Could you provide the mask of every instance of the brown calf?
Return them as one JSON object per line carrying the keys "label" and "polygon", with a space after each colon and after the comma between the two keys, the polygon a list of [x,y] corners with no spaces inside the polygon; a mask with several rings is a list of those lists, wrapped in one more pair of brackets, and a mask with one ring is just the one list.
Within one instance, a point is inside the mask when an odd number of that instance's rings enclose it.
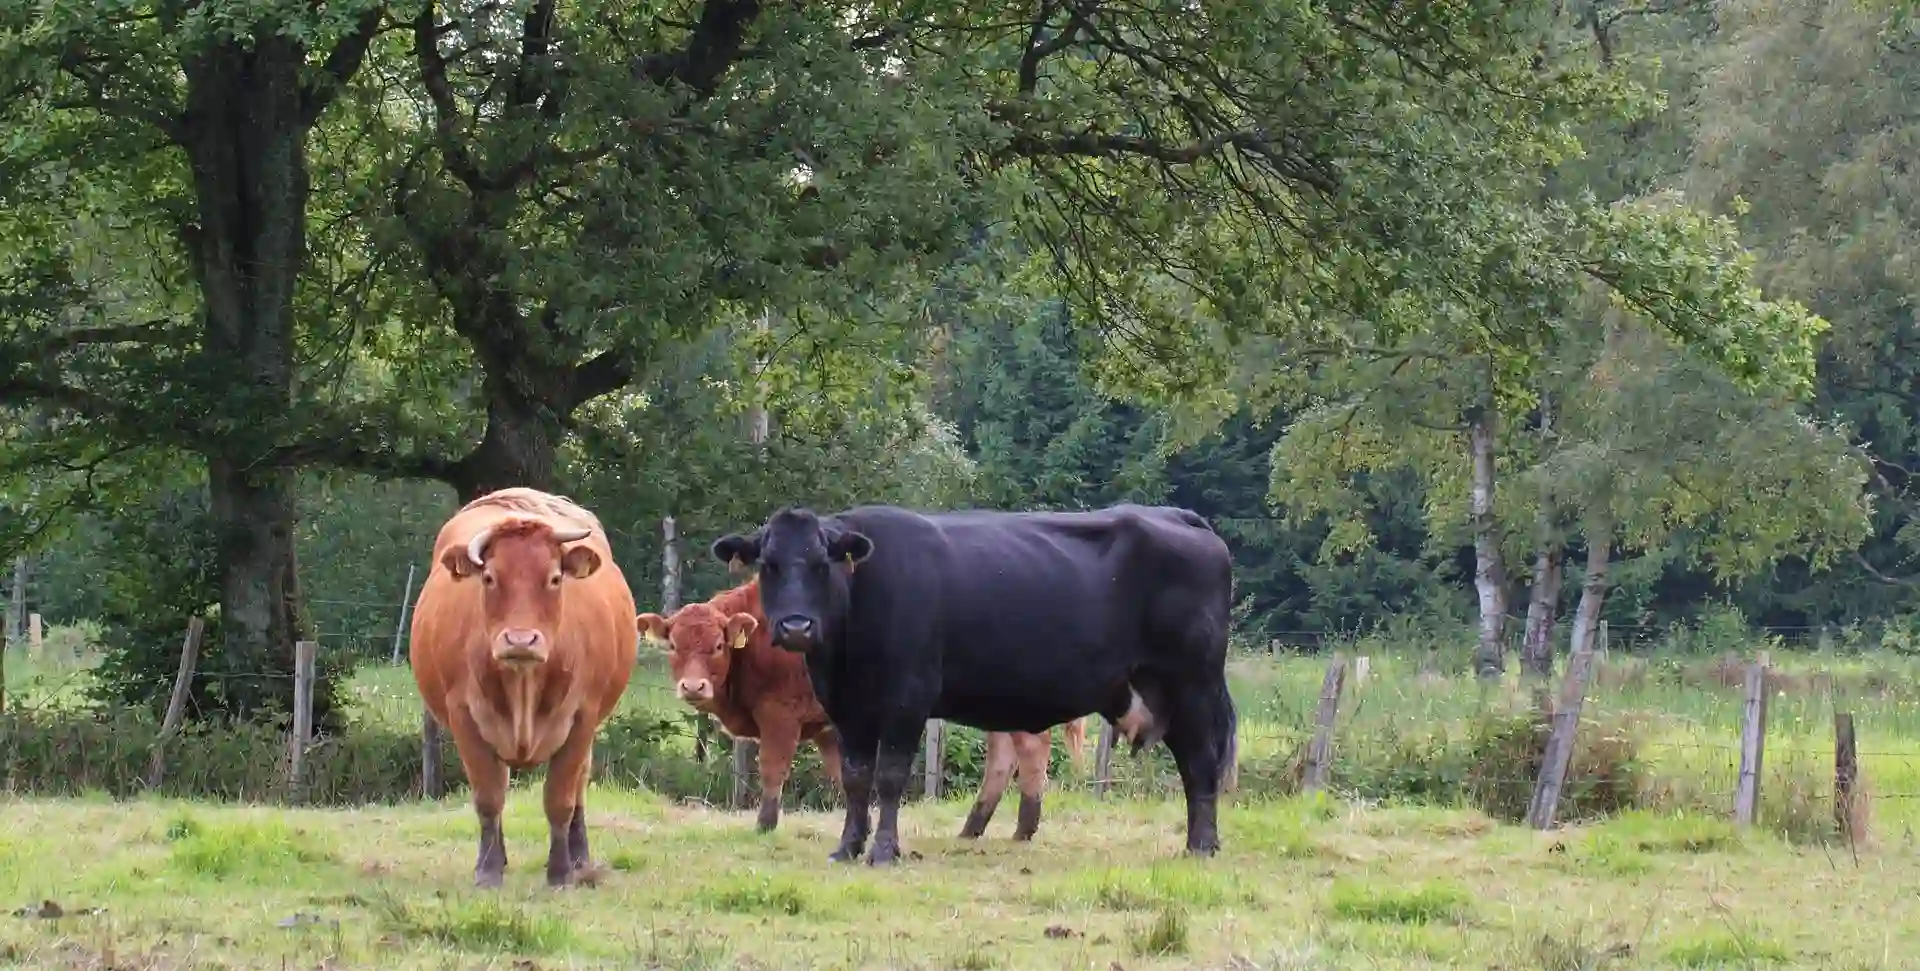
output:
{"label": "brown calf", "polygon": [[[706,602],[687,605],[669,617],[643,612],[637,619],[640,635],[668,650],[670,674],[678,697],[689,706],[714,716],[730,736],[758,740],[762,795],[757,824],[762,832],[776,827],[784,788],[799,741],[812,741],[820,750],[825,771],[837,786],[840,781],[838,737],[812,691],[803,656],[773,646],[755,580],[722,592]],[[979,797],[961,835],[970,839],[983,833],[1018,762],[1022,799],[1015,839],[1029,840],[1037,828],[1051,742],[1051,731],[1041,734],[989,732],[987,764]],[[1084,753],[1085,730],[1078,719],[1067,726],[1067,742],[1076,760]]]}
{"label": "brown calf", "polygon": [[501,822],[511,769],[525,770],[549,762],[543,802],[550,830],[547,882],[556,887],[578,880],[591,866],[583,809],[595,734],[623,695],[636,659],[635,604],[596,516],[567,500],[534,489],[500,489],[467,504],[444,524],[435,542],[433,562],[416,604],[411,631],[411,662],[422,698],[434,718],[452,734],[471,786],[480,829],[475,884],[491,888],[502,884],[506,858]]}
{"label": "brown calf", "polygon": [[772,647],[760,605],[757,582],[749,582],[702,602],[687,605],[666,619],[655,613],[642,613],[636,619],[639,635],[669,651],[670,675],[679,698],[694,709],[713,715],[731,737],[758,740],[762,794],[757,825],[762,832],[777,826],[784,786],[800,741],[811,741],[821,752],[823,767],[837,787],[839,779],[838,737],[812,692],[803,657]]}

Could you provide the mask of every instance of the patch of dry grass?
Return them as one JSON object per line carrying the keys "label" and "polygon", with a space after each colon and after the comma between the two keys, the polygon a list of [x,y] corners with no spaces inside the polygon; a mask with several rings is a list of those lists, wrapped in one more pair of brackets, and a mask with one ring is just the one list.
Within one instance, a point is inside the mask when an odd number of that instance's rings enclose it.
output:
{"label": "patch of dry grass", "polygon": [[588,810],[596,857],[613,867],[599,887],[550,892],[543,884],[545,829],[536,800],[516,792],[506,824],[510,864],[506,889],[491,895],[470,890],[475,831],[467,806],[455,802],[351,811],[289,810],[152,801],[0,801],[0,965],[33,969],[344,968],[889,968],[1215,968],[1638,967],[1758,959],[1770,967],[1892,967],[1888,958],[1920,950],[1920,898],[1881,891],[1920,882],[1920,861],[1904,843],[1884,843],[1853,858],[1790,845],[1766,833],[1737,834],[1715,822],[1643,815],[1547,836],[1495,823],[1473,812],[1355,807],[1316,798],[1233,805],[1222,819],[1226,850],[1211,862],[1180,855],[1183,812],[1178,801],[1054,797],[1036,842],[956,840],[964,803],[912,804],[902,812],[909,862],[889,872],[827,864],[838,815],[791,812],[774,835],[755,835],[750,816],[674,806],[651,794],[595,790]]}

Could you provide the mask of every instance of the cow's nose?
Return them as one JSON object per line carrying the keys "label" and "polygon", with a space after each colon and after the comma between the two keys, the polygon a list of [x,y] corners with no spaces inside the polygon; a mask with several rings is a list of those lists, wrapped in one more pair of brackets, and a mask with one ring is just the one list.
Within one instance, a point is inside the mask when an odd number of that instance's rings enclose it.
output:
{"label": "cow's nose", "polygon": [[815,625],[811,619],[796,615],[784,618],[779,622],[778,631],[783,637],[796,638],[807,638],[811,636]]}
{"label": "cow's nose", "polygon": [[516,648],[530,648],[536,646],[541,639],[540,631],[533,629],[508,629],[503,632],[503,639],[507,645]]}
{"label": "cow's nose", "polygon": [[685,699],[698,699],[703,700],[711,698],[713,692],[711,683],[709,679],[682,679],[677,684],[677,689],[680,696]]}

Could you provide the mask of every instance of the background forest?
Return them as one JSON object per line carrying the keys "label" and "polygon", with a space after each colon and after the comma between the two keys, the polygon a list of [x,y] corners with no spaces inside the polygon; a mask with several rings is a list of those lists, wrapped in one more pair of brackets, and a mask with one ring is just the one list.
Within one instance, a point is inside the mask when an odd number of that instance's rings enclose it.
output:
{"label": "background forest", "polygon": [[[295,632],[319,636],[333,661],[388,656],[435,528],[463,496],[518,482],[564,491],[601,514],[643,605],[662,599],[663,518],[676,524],[687,600],[728,582],[704,546],[783,503],[1081,509],[1122,501],[1179,503],[1208,517],[1234,547],[1241,643],[1313,650],[1326,636],[1386,628],[1474,654],[1486,672],[1517,654],[1544,668],[1574,629],[1608,621],[1615,644],[1666,637],[1669,625],[1756,625],[1857,647],[1920,651],[1920,530],[1908,476],[1920,463],[1920,327],[1913,318],[1920,44],[1886,9],[1849,0],[1438,5],[1430,14],[1336,3],[1220,24],[1044,3],[1034,32],[990,30],[1003,5],[766,8],[715,1],[675,11],[581,4],[276,4],[249,13],[286,28],[269,43],[202,15],[7,14],[0,309],[4,553],[15,572],[8,622],[97,623],[113,697],[159,704],[187,617],[210,617],[208,711],[272,704],[245,676],[281,670]],[[1260,111],[1287,117],[1294,141],[1234,128]]]}

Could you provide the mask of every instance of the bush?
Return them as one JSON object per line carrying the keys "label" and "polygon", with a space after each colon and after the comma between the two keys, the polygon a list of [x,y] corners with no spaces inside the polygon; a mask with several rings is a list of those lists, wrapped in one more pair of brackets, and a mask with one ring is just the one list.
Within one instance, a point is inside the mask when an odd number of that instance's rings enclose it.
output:
{"label": "bush", "polygon": [[[289,735],[276,724],[258,722],[190,723],[166,748],[164,780],[157,793],[163,796],[250,802],[299,801],[318,806],[350,806],[420,799],[420,735],[374,723],[356,723],[342,733],[320,736],[306,753],[304,792],[293,794],[288,786]],[[145,779],[159,722],[141,708],[114,712],[10,710],[0,716],[0,792],[63,798],[101,792],[114,798],[131,798],[148,792]],[[597,779],[646,788],[674,797],[725,804],[732,788],[728,759],[716,757],[704,765],[666,747],[666,741],[680,729],[677,721],[644,711],[620,713],[603,725],[593,760]],[[805,749],[786,788],[786,805],[825,809],[837,803],[815,754],[807,760]],[[450,737],[441,746],[441,778],[446,795],[464,790],[467,778]],[[514,776],[515,784],[538,784],[544,770]]]}
{"label": "bush", "polygon": [[[143,507],[108,521],[91,538],[98,546],[88,558],[99,566],[88,580],[103,592],[101,643],[105,657],[95,671],[90,696],[106,708],[143,708],[157,719],[166,707],[178,668],[182,639],[192,616],[205,618],[205,629],[188,709],[189,718],[235,722],[288,717],[293,668],[292,644],[266,658],[234,656],[218,649],[222,634],[218,605],[221,568],[218,539],[204,489],[163,490],[144,502]],[[337,689],[351,672],[336,667],[330,654],[321,654],[312,709],[316,727],[336,728]]]}

